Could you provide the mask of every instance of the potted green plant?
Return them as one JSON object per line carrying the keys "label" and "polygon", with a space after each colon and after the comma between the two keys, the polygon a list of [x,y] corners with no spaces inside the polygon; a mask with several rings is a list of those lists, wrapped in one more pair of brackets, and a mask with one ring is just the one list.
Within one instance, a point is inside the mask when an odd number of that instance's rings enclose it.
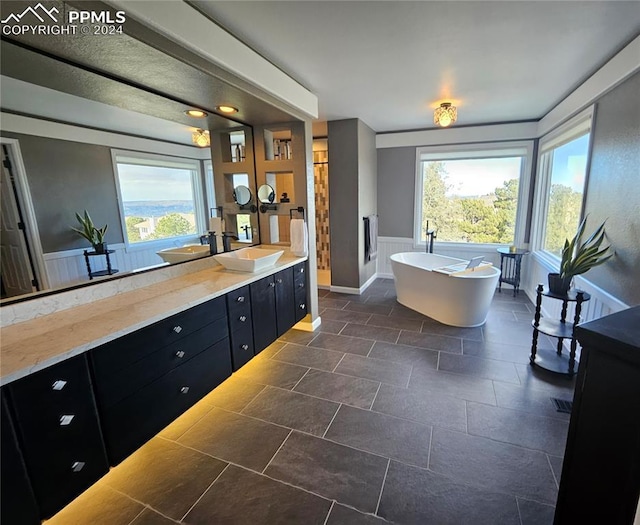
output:
{"label": "potted green plant", "polygon": [[96,228],[87,210],[84,210],[84,214],[83,216],[76,212],[76,217],[81,227],[82,228],[77,228],[73,227],[71,228],[84,238],[88,240],[91,244],[96,253],[105,253],[107,249],[106,243],[104,241],[104,237],[108,228],[106,224],[101,228]]}
{"label": "potted green plant", "polygon": [[573,277],[584,273],[596,266],[602,264],[612,257],[613,253],[606,254],[610,250],[610,246],[601,248],[605,235],[604,221],[583,243],[582,238],[585,231],[587,216],[581,222],[574,237],[570,242],[567,238],[563,247],[559,273],[548,273],[549,291],[561,295],[566,294],[570,287]]}

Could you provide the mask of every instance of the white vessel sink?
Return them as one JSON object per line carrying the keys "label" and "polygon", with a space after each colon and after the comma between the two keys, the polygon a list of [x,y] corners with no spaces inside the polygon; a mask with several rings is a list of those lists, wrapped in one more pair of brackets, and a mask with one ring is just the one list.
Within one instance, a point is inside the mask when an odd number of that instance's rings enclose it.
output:
{"label": "white vessel sink", "polygon": [[203,257],[209,254],[209,245],[188,245],[183,247],[167,249],[156,252],[164,261],[172,264],[175,263],[187,261]]}
{"label": "white vessel sink", "polygon": [[246,248],[217,255],[213,258],[227,269],[245,272],[256,272],[270,267],[274,265],[284,252],[284,250],[273,250],[258,248]]}

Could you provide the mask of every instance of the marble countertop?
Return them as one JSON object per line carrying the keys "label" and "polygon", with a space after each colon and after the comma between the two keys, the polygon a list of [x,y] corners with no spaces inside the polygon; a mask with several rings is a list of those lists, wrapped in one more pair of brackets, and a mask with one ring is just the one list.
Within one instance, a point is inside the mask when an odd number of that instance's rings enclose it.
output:
{"label": "marble countertop", "polygon": [[218,265],[164,281],[89,303],[39,317],[2,328],[0,343],[0,385],[6,384],[125,335],[163,319],[303,261],[307,257],[296,257],[286,251],[275,266],[260,272],[246,273],[229,271]]}

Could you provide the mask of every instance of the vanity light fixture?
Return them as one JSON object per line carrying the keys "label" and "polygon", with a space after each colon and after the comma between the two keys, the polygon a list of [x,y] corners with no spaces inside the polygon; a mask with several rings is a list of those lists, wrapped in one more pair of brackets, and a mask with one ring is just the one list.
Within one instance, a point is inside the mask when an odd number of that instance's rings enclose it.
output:
{"label": "vanity light fixture", "polygon": [[239,112],[238,111],[238,109],[232,106],[224,105],[218,105],[220,106],[216,106],[216,110],[223,113],[227,114],[231,114]]}
{"label": "vanity light fixture", "polygon": [[208,147],[210,144],[210,135],[208,131],[199,129],[192,133],[192,142],[200,147]]}
{"label": "vanity light fixture", "polygon": [[207,116],[208,114],[204,111],[197,109],[192,109],[185,111],[185,114],[191,117],[198,118],[203,118]]}
{"label": "vanity light fixture", "polygon": [[434,115],[434,123],[439,126],[443,127],[447,127],[451,125],[456,122],[457,118],[457,108],[449,102],[440,103],[440,107],[436,108]]}

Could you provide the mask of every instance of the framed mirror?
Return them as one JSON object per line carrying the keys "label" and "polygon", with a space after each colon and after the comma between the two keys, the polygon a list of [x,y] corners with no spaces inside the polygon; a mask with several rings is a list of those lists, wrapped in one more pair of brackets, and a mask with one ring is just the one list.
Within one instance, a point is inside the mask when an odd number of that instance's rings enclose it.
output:
{"label": "framed mirror", "polygon": [[[3,189],[13,184],[14,191],[2,193],[15,196],[13,217],[24,217],[27,234],[14,241],[19,250],[2,250],[2,305],[40,295],[152,270],[168,264],[159,252],[206,241],[212,214],[209,210],[222,209],[226,198],[216,194],[216,180],[225,174],[214,172],[214,159],[209,143],[211,134],[252,129],[247,125],[206,110],[200,119],[186,114],[189,109],[203,107],[197,89],[185,89],[203,76],[192,68],[182,76],[180,85],[166,83],[167,96],[158,92],[157,75],[147,77],[155,84],[152,90],[93,71],[91,67],[74,65],[66,56],[59,61],[48,48],[45,53],[26,44],[2,40],[2,57],[0,142],[7,176],[3,178]],[[109,246],[108,254],[93,255],[90,243],[71,229],[78,226],[75,213],[83,214],[86,209],[98,228],[108,226],[104,240]],[[228,217],[226,228],[243,242],[232,243],[232,249],[260,243],[257,220],[235,215]],[[134,66],[136,49],[151,62],[150,53],[158,57],[155,68],[165,60],[167,71],[187,66],[125,35]],[[243,163],[250,200],[251,186],[256,187],[254,162]],[[242,155],[253,145],[249,142],[234,150]],[[184,90],[179,99],[173,93],[175,89]],[[195,104],[185,102],[192,94]],[[77,52],[82,46],[69,46]]]}
{"label": "framed mirror", "polygon": [[258,190],[258,198],[261,203],[270,204],[274,202],[275,198],[275,192],[273,188],[267,184],[263,184]]}

